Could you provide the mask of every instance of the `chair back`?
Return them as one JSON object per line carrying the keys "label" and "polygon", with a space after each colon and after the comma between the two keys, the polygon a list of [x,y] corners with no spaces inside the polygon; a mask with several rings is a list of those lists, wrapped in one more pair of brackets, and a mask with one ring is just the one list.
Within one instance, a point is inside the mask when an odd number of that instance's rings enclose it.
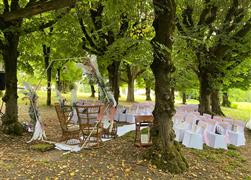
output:
{"label": "chair back", "polygon": [[69,124],[72,114],[72,108],[71,106],[67,106],[61,107],[61,105],[59,103],[55,103],[55,108],[59,122],[62,129],[62,130],[67,131],[67,125]]}
{"label": "chair back", "polygon": [[83,129],[89,129],[91,127],[95,126],[98,120],[98,118],[100,111],[102,105],[84,105],[82,106],[76,106],[77,113],[79,121],[80,128]]}
{"label": "chair back", "polygon": [[154,119],[153,115],[139,115],[135,116],[135,122],[138,123],[144,123],[144,122],[148,123],[152,123]]}

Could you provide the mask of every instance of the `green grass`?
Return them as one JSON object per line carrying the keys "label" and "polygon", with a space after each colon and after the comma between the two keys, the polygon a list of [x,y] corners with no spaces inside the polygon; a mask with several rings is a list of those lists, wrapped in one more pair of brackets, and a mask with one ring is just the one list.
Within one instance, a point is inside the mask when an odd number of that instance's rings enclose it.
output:
{"label": "green grass", "polygon": [[[232,104],[234,104],[236,108],[230,108],[222,107],[222,109],[226,116],[235,119],[240,120],[247,121],[250,119],[251,113],[251,103],[245,102],[232,102]],[[46,103],[46,91],[38,91],[37,93],[39,97],[38,101],[40,106],[44,106]],[[95,99],[90,97],[90,93],[86,93],[78,92],[77,97],[78,95],[78,99]],[[128,106],[132,104],[131,102],[126,102],[126,96],[121,96],[120,98],[120,102],[118,103]],[[20,104],[25,104],[29,103],[28,99],[22,100],[23,95],[20,91],[19,93],[19,97],[18,102]],[[135,101],[138,102],[144,102],[145,100],[145,95],[138,95],[136,96],[135,97]],[[66,94],[62,94],[63,98],[66,98],[68,102],[71,102],[71,95],[72,94],[68,93]],[[58,101],[57,100],[56,96],[55,91],[52,91],[52,104],[53,104]],[[187,99],[187,104],[199,104],[198,100],[190,99],[188,101]],[[177,98],[175,99],[176,106],[179,106],[181,102],[181,99]],[[154,101],[154,97],[152,97],[153,99]]]}
{"label": "green grass", "polygon": [[230,108],[222,107],[222,109],[226,116],[238,120],[248,121],[250,119],[251,113],[251,103],[245,102],[234,102],[232,103],[237,105],[237,108]]}

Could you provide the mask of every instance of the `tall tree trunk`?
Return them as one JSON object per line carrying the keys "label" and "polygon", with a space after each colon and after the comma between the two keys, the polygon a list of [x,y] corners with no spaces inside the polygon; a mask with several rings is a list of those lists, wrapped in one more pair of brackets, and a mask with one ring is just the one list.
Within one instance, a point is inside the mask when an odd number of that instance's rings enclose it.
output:
{"label": "tall tree trunk", "polygon": [[130,102],[134,102],[135,98],[134,100],[134,78],[132,74],[131,69],[129,65],[128,64],[126,70],[127,74],[128,84],[127,101]]}
{"label": "tall tree trunk", "polygon": [[228,94],[227,92],[223,92],[223,97],[221,98],[223,98],[222,102],[222,106],[227,107],[231,107],[231,102],[229,101]]}
{"label": "tall tree trunk", "polygon": [[95,92],[96,92],[93,84],[90,84],[91,90],[91,96],[89,96],[95,98]]}
{"label": "tall tree trunk", "polygon": [[174,0],[153,0],[155,13],[155,18],[153,24],[155,31],[155,36],[152,41],[152,45],[154,53],[154,60],[151,66],[155,79],[155,96],[156,94],[155,108],[153,112],[154,118],[154,124],[151,133],[153,145],[149,150],[147,156],[151,161],[155,165],[163,170],[167,170],[173,173],[180,173],[187,169],[188,165],[185,159],[180,151],[179,145],[174,140],[175,135],[173,129],[172,117],[175,113],[174,102],[174,93],[172,73],[176,70],[171,59],[171,55],[170,51],[172,48],[172,42],[171,37],[174,31],[175,27],[175,20],[176,6]]}
{"label": "tall tree trunk", "polygon": [[151,101],[151,88],[148,86],[145,87],[146,95],[146,101]]}
{"label": "tall tree trunk", "polygon": [[216,115],[225,116],[221,109],[220,103],[219,90],[213,90],[211,93],[211,101],[212,111],[213,115]]}
{"label": "tall tree trunk", "polygon": [[114,94],[114,97],[117,103],[118,103],[119,93],[119,71],[120,61],[113,61],[113,63],[108,66],[107,71],[108,69],[109,82],[111,86],[112,90]]}
{"label": "tall tree trunk", "polygon": [[9,32],[4,33],[4,34],[6,42],[6,46],[3,51],[3,57],[5,65],[6,79],[6,89],[5,94],[3,98],[3,100],[6,104],[5,114],[2,118],[3,128],[4,133],[10,134],[14,134],[18,135],[22,134],[22,129],[23,129],[21,125],[18,121],[18,112],[17,97],[18,99],[17,90],[17,63],[18,53],[17,49],[19,41],[19,35],[15,33]]}
{"label": "tall tree trunk", "polygon": [[57,68],[56,77],[56,88],[61,92],[62,91],[62,87],[61,76],[61,69],[59,68]]}
{"label": "tall tree trunk", "polygon": [[186,104],[186,98],[187,100],[186,92],[184,91],[182,91],[182,104]]}
{"label": "tall tree trunk", "polygon": [[200,82],[200,96],[199,100],[200,102],[199,107],[199,111],[201,115],[204,113],[211,114],[210,101],[210,92],[211,94],[210,89],[209,82],[207,76],[203,73],[201,73],[199,78]]}
{"label": "tall tree trunk", "polygon": [[135,79],[132,78],[128,79],[128,85],[127,100],[129,102],[134,102],[135,101],[134,94],[134,80]]}
{"label": "tall tree trunk", "polygon": [[45,45],[43,45],[44,60],[45,64],[45,69],[47,70],[46,74],[47,72],[47,100],[46,102],[47,106],[51,106],[51,80],[52,68],[52,64],[49,68],[48,66],[50,65],[49,58],[50,60],[50,47],[48,47]]}

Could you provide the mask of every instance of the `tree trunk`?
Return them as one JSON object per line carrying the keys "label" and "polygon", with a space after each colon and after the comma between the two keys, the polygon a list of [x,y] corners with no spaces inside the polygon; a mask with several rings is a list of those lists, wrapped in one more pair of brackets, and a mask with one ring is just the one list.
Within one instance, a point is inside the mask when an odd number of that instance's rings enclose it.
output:
{"label": "tree trunk", "polygon": [[151,92],[151,88],[147,86],[146,87],[145,89],[146,93],[146,101],[151,101],[151,94],[150,96]]}
{"label": "tree trunk", "polygon": [[134,80],[135,79],[132,78],[128,79],[128,87],[127,98],[127,102],[134,102],[135,101],[134,96]]}
{"label": "tree trunk", "polygon": [[3,51],[3,57],[5,65],[6,81],[6,89],[5,94],[3,98],[3,100],[6,104],[5,114],[2,118],[2,123],[4,133],[9,134],[21,135],[23,130],[22,126],[18,121],[18,112],[17,97],[18,99],[17,90],[17,63],[18,53],[17,49],[19,40],[19,35],[11,32],[6,31],[8,32],[4,33],[5,38],[6,42],[6,46]]}
{"label": "tree trunk", "polygon": [[52,68],[52,64],[49,68],[48,66],[50,65],[49,58],[50,60],[50,47],[48,47],[45,45],[43,45],[44,60],[45,64],[45,69],[47,70],[46,74],[47,72],[47,100],[46,102],[47,106],[51,106],[51,80]]}
{"label": "tree trunk", "polygon": [[127,102],[134,102],[135,98],[134,100],[134,78],[132,74],[131,69],[129,65],[126,66],[126,71],[128,82],[127,81],[128,85],[127,100]]}
{"label": "tree trunk", "polygon": [[119,71],[120,61],[113,61],[113,63],[108,66],[107,71],[108,69],[109,82],[111,86],[112,90],[114,94],[114,97],[117,103],[118,103],[119,93]]}
{"label": "tree trunk", "polygon": [[200,102],[199,107],[199,111],[202,116],[203,114],[204,113],[211,114],[210,101],[210,88],[208,79],[206,75],[201,73],[199,78],[200,82],[200,96],[199,100]]}
{"label": "tree trunk", "polygon": [[61,92],[62,90],[62,84],[60,76],[61,76],[61,69],[59,68],[57,68],[56,79],[56,88],[59,89],[57,90]]}
{"label": "tree trunk", "polygon": [[212,111],[213,115],[216,115],[225,116],[221,109],[220,102],[219,94],[219,90],[213,90],[211,93],[211,101]]}
{"label": "tree trunk", "polygon": [[182,91],[182,104],[186,104],[186,98],[187,100],[186,92],[184,91]]}
{"label": "tree trunk", "polygon": [[155,31],[155,36],[152,41],[152,45],[154,54],[154,60],[151,66],[155,79],[155,96],[156,94],[155,108],[153,113],[154,117],[154,124],[151,130],[151,133],[153,145],[149,150],[147,156],[153,164],[154,164],[159,168],[165,171],[167,170],[173,173],[180,173],[187,169],[188,165],[181,152],[178,144],[174,140],[175,135],[173,129],[172,117],[175,113],[174,102],[174,93],[172,73],[176,70],[172,62],[170,50],[172,49],[172,42],[171,37],[174,31],[175,27],[175,20],[176,6],[174,0],[153,0],[155,13],[155,18],[153,24]]}
{"label": "tree trunk", "polygon": [[231,102],[229,101],[228,94],[229,93],[225,92],[224,91],[223,96],[222,106],[227,107],[231,107]]}
{"label": "tree trunk", "polygon": [[89,96],[95,98],[95,91],[96,93],[94,86],[95,85],[90,84],[91,90],[91,96]]}

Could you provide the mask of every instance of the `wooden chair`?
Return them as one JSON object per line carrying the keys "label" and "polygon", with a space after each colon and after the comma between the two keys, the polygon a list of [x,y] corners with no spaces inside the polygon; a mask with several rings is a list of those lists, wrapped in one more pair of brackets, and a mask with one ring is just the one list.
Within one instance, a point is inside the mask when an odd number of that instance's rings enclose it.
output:
{"label": "wooden chair", "polygon": [[80,130],[79,125],[72,124],[71,122],[70,122],[73,110],[71,106],[65,106],[61,107],[61,106],[58,102],[57,104],[56,102],[55,107],[60,124],[62,130],[62,134],[61,141],[65,141],[67,140],[76,138],[81,141],[80,136]]}
{"label": "wooden chair", "polygon": [[[135,138],[134,144],[139,147],[148,146],[152,145],[151,135],[150,134],[150,130],[153,124],[153,121],[154,119],[152,115],[139,115],[135,116],[135,123],[136,127]],[[147,131],[148,134],[147,135],[148,141],[146,142],[142,142],[141,129],[141,127],[146,127],[148,128]]]}
{"label": "wooden chair", "polygon": [[102,124],[103,123],[99,122],[99,116],[100,110],[102,105],[84,105],[82,106],[76,106],[77,113],[79,122],[80,129],[83,135],[83,140],[86,141],[88,142],[86,143],[95,143],[93,144],[99,146],[99,145],[101,141],[102,131],[103,131]]}

